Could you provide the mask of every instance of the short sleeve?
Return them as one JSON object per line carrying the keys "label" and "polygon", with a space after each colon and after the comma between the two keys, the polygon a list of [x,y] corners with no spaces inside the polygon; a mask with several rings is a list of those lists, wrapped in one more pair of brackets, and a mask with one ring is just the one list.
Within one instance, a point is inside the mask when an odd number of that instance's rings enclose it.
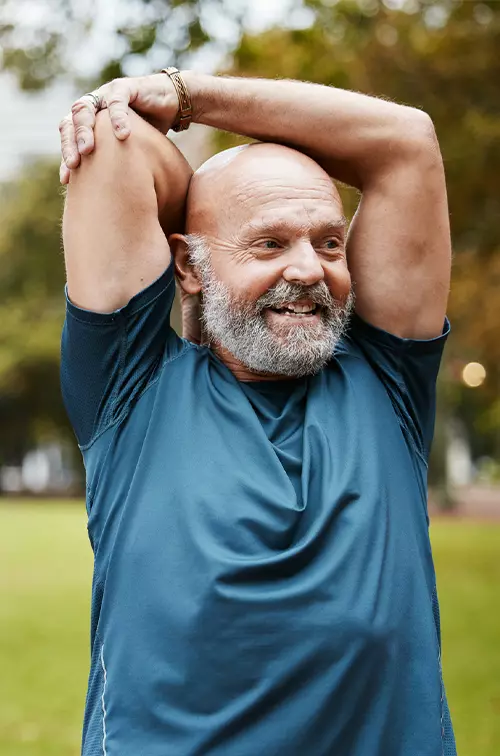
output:
{"label": "short sleeve", "polygon": [[165,359],[180,348],[181,341],[170,326],[170,315],[175,293],[173,259],[168,268],[155,282],[132,298],[125,307],[111,313],[97,313],[79,308],[70,301],[66,292],[66,317],[62,333],[61,352],[61,388],[66,409],[80,446],[88,446],[99,434],[125,414],[137,396],[146,388]]}
{"label": "short sleeve", "polygon": [[351,322],[349,335],[359,348],[385,386],[403,429],[416,450],[427,462],[434,432],[436,405],[436,383],[444,347],[450,331],[449,320],[445,320],[442,335],[428,340],[417,340],[401,338],[370,325],[355,314]]}

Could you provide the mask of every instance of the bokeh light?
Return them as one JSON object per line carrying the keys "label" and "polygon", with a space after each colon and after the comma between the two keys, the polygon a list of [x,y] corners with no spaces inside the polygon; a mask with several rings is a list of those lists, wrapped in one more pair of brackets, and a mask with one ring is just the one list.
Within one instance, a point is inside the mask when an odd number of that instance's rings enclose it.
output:
{"label": "bokeh light", "polygon": [[477,362],[470,362],[463,368],[462,375],[462,380],[468,387],[475,388],[482,385],[486,377],[486,371],[483,365]]}

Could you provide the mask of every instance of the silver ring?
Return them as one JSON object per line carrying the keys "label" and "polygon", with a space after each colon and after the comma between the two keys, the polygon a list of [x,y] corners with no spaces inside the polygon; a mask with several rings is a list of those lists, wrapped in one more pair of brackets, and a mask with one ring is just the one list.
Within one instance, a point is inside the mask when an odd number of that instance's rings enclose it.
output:
{"label": "silver ring", "polygon": [[82,97],[88,97],[92,98],[96,113],[100,110],[102,109],[101,100],[99,96],[92,92],[83,95]]}

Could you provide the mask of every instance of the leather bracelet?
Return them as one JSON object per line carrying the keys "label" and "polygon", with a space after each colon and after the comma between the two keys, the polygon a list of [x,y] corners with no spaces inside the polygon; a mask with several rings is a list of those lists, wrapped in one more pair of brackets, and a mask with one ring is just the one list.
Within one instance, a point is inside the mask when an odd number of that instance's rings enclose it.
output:
{"label": "leather bracelet", "polygon": [[172,66],[160,71],[169,76],[175,88],[179,102],[179,111],[175,121],[171,128],[176,132],[183,131],[188,129],[192,119],[192,105],[190,95],[186,85],[178,69]]}

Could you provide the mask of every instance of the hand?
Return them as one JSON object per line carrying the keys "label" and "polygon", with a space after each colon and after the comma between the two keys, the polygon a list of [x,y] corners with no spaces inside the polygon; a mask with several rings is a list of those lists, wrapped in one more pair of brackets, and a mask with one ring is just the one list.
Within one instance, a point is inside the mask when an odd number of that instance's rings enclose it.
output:
{"label": "hand", "polygon": [[[165,135],[176,118],[179,108],[178,96],[169,76],[163,73],[146,76],[117,79],[101,86],[93,92],[100,100],[99,110],[107,109],[113,125],[113,132],[118,139],[123,140],[129,136],[131,129],[128,116],[129,106]],[[94,150],[94,129],[96,118],[96,109],[93,99],[82,95],[73,105],[70,112],[60,123],[62,161],[60,169],[60,180],[63,185],[69,183],[70,171],[78,167],[80,163],[81,155],[87,155]]]}

